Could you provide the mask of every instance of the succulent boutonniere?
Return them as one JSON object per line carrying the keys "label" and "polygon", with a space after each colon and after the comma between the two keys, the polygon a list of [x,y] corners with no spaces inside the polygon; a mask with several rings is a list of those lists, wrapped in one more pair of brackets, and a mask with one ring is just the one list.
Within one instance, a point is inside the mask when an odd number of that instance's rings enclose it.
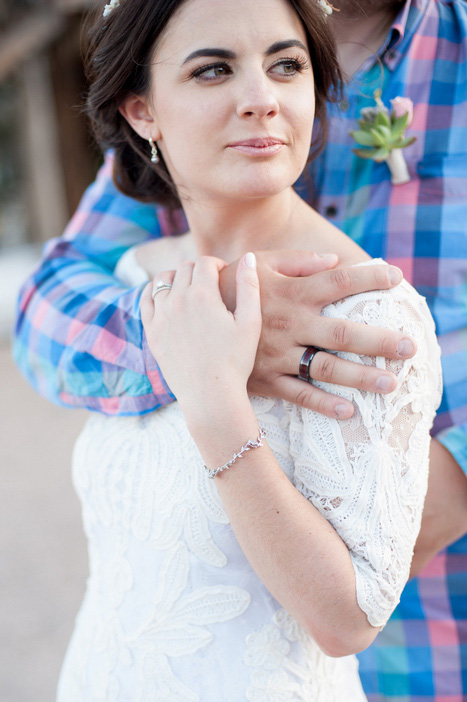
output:
{"label": "succulent boutonniere", "polygon": [[391,113],[381,100],[381,89],[374,92],[376,106],[362,109],[358,123],[359,129],[350,133],[354,140],[360,145],[368,148],[357,148],[352,151],[359,157],[380,162],[386,161],[391,173],[391,182],[395,185],[406,183],[410,178],[402,150],[416,141],[416,137],[405,138],[405,130],[413,121],[413,102],[408,98],[397,97],[391,101],[392,105]]}

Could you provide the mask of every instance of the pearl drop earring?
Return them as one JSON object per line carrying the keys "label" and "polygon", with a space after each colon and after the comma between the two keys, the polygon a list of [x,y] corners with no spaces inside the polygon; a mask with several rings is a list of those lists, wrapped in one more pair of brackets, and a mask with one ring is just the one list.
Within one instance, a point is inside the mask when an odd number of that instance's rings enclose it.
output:
{"label": "pearl drop earring", "polygon": [[157,148],[152,138],[149,138],[149,143],[151,147],[151,162],[155,164],[156,164],[160,161]]}

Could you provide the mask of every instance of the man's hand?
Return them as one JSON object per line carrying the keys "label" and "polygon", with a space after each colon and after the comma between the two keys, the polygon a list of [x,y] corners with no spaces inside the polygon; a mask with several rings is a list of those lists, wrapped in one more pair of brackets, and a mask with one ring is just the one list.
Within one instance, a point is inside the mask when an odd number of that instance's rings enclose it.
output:
{"label": "man's hand", "polygon": [[410,576],[412,577],[418,574],[433,556],[447,546],[463,536],[467,531],[467,477],[449,451],[435,439],[432,439],[430,450],[430,469],[427,494],[424,507],[420,532],[415,547]]}
{"label": "man's hand", "polygon": [[[297,378],[300,360],[307,346],[314,346],[334,351],[343,351],[370,356],[404,359],[413,356],[416,350],[414,342],[401,334],[362,324],[322,317],[321,312],[325,306],[351,295],[371,290],[388,289],[398,284],[403,276],[396,267],[381,265],[335,268],[338,262],[337,256],[330,254],[323,257],[308,251],[256,251],[260,285],[263,326],[254,368],[248,384],[250,394],[278,397],[328,416],[342,419],[352,416],[354,409],[352,403],[342,398],[331,395]],[[310,373],[313,379],[373,392],[389,392],[395,389],[397,381],[392,373],[346,361],[324,351],[316,354],[311,363]],[[230,311],[235,307],[235,273],[237,262],[227,267],[221,274],[221,289],[223,298]]]}

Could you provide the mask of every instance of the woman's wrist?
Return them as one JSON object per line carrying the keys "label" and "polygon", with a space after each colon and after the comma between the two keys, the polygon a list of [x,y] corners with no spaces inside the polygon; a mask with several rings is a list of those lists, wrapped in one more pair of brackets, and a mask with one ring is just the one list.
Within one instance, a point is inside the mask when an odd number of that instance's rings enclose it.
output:
{"label": "woman's wrist", "polygon": [[246,391],[242,394],[234,396],[230,394],[223,397],[221,404],[200,403],[198,407],[187,413],[183,407],[188,428],[208,468],[214,468],[227,462],[247,441],[256,439],[258,435],[258,422]]}
{"label": "woman's wrist", "polygon": [[226,383],[221,380],[209,380],[209,387],[205,386],[200,392],[191,394],[190,398],[179,400],[185,419],[191,432],[197,432],[207,425],[220,427],[229,424],[232,420],[236,421],[243,414],[252,412],[250,399],[245,385],[240,384]]}

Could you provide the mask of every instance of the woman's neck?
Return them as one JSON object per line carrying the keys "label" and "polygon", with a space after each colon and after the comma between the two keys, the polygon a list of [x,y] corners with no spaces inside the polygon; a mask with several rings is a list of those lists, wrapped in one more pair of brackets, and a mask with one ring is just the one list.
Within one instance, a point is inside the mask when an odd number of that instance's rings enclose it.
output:
{"label": "woman's neck", "polygon": [[293,249],[314,251],[319,254],[336,253],[342,265],[350,265],[369,258],[362,249],[338,229],[327,221],[306,203],[291,188],[277,196],[259,201],[206,204],[201,207],[195,206],[193,202],[184,204],[190,229],[190,257],[195,258],[202,255],[216,256],[229,263],[238,259],[246,252],[277,249]]}
{"label": "woman's neck", "polygon": [[228,262],[235,260],[248,251],[272,248],[287,248],[292,238],[292,231],[298,210],[308,207],[290,187],[281,193],[267,198],[242,201],[235,200],[218,202],[203,202],[202,206],[191,200],[183,203],[194,245],[198,254],[216,256]]}

